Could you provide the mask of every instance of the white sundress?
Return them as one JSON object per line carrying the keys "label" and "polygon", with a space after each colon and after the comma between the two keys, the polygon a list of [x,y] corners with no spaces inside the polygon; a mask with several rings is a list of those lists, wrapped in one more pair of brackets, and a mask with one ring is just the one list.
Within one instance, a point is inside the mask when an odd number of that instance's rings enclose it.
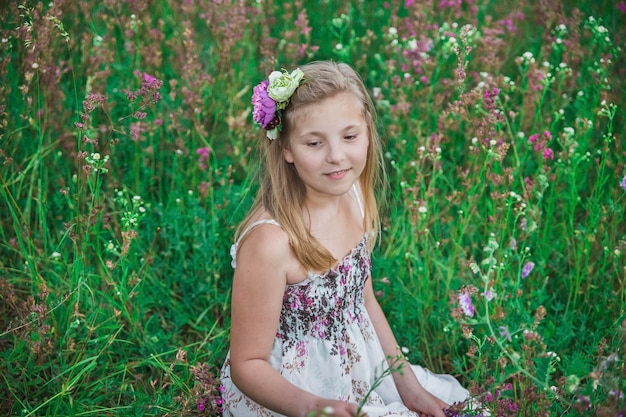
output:
{"label": "white sundress", "polygon": [[[386,358],[365,307],[363,295],[364,284],[370,275],[371,264],[366,235],[334,268],[322,274],[310,273],[303,282],[285,287],[281,313],[269,361],[272,367],[280,372],[284,378],[299,387],[321,397],[363,404],[363,411],[370,417],[417,417],[418,413],[413,412],[404,406],[391,375],[386,376],[378,387],[365,398],[375,380],[388,367]],[[259,417],[282,416],[252,401],[234,385],[230,377],[230,360],[228,355],[221,371],[223,415],[229,417]],[[466,400],[469,394],[453,376],[434,374],[421,366],[410,365],[423,387],[446,403],[451,404]],[[280,227],[276,220],[265,219],[251,225],[246,231],[260,224],[272,224]],[[231,250],[235,268],[237,241]]]}

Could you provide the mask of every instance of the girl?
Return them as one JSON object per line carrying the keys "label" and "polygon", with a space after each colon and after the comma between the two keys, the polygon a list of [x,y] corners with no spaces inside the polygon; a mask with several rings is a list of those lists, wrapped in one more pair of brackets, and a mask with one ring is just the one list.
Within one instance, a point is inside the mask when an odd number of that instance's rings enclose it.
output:
{"label": "girl", "polygon": [[[374,107],[359,76],[346,64],[316,61],[290,73],[274,72],[254,89],[252,101],[254,106],[253,117],[267,132],[268,139],[262,139],[263,155],[262,182],[252,209],[241,225],[231,252],[235,269],[232,294],[231,347],[221,373],[224,416],[320,416],[355,417],[358,413],[371,417],[388,416],[444,416],[443,411],[449,404],[465,400],[469,393],[451,376],[433,374],[423,368],[406,363],[388,323],[374,295],[370,273],[370,252],[380,225],[374,190],[381,180],[381,145],[374,126]],[[405,372],[389,372],[401,365]]]}

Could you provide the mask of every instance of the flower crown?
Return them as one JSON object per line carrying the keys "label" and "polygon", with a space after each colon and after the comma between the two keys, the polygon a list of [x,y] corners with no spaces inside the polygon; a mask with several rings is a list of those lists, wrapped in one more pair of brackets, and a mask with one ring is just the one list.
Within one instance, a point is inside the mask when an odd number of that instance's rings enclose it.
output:
{"label": "flower crown", "polygon": [[278,132],[282,130],[281,112],[286,108],[292,95],[303,80],[304,75],[303,71],[298,68],[289,74],[286,70],[281,71],[274,71],[269,75],[268,79],[263,81],[254,87],[252,96],[253,114],[253,120],[267,131],[267,137],[271,140],[276,139]]}

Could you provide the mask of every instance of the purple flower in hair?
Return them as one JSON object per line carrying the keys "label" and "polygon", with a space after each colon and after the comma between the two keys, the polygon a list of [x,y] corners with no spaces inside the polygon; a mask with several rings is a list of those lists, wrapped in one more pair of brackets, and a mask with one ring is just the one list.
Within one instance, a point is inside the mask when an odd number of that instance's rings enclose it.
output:
{"label": "purple flower in hair", "polygon": [[276,102],[268,96],[267,89],[270,80],[265,80],[254,87],[252,96],[253,112],[253,118],[255,122],[261,125],[263,129],[270,130],[277,126],[280,121],[276,113]]}

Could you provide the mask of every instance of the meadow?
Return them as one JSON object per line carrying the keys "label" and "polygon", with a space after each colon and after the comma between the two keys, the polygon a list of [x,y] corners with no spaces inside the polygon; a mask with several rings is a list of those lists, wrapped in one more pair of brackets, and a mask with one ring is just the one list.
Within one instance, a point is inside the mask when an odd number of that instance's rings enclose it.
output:
{"label": "meadow", "polygon": [[384,217],[379,243],[373,253],[373,281],[378,298],[410,360],[456,376],[496,416],[618,416],[626,413],[626,142],[624,137],[626,8],[625,1],[339,0],[155,0],[5,1],[0,15],[0,416],[83,416],[220,415],[219,370],[228,350],[231,236],[254,198],[258,142],[265,134],[251,122],[251,88],[276,69],[291,69],[311,60],[330,59],[348,62],[362,75],[376,105],[388,183],[379,196]]}

